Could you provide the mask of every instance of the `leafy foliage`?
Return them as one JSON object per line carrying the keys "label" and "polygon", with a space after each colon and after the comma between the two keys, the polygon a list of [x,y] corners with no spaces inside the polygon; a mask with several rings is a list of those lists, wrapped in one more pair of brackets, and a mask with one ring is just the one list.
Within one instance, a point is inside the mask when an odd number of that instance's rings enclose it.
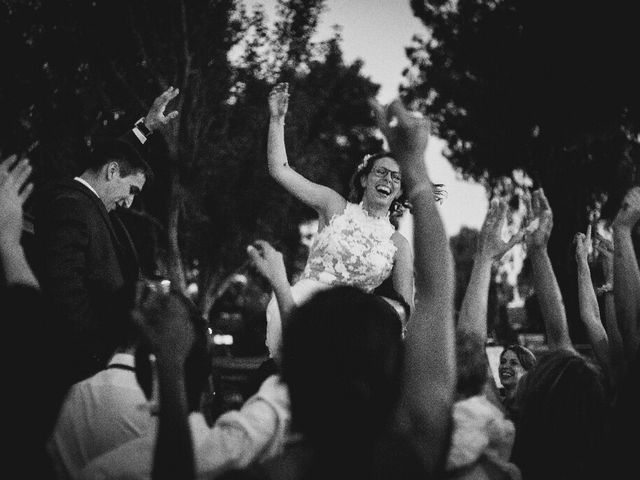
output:
{"label": "leafy foliage", "polygon": [[344,64],[338,31],[329,41],[312,43],[324,1],[280,0],[277,20],[272,27],[260,5],[250,13],[238,0],[195,2],[168,0],[94,0],[3,1],[0,21],[3,42],[13,54],[0,88],[2,103],[0,145],[3,152],[22,151],[37,140],[40,146],[31,156],[36,175],[36,186],[55,177],[71,175],[83,171],[83,158],[93,138],[99,135],[120,135],[145,113],[154,98],[170,85],[180,89],[180,95],[167,107],[180,113],[170,127],[147,144],[158,180],[145,189],[127,222],[144,256],[146,273],[163,273],[184,286],[188,269],[197,264],[202,304],[220,282],[246,260],[245,246],[256,238],[266,238],[293,255],[295,220],[309,213],[270,179],[266,169],[267,95],[275,81],[289,81],[292,94],[287,122],[287,143],[291,164],[307,177],[345,193],[348,177],[362,155],[380,147],[366,101],[379,88],[361,74],[361,63]]}
{"label": "leafy foliage", "polygon": [[404,93],[407,100],[422,108],[432,121],[436,133],[448,143],[447,157],[463,174],[484,181],[489,188],[516,170],[525,171],[534,181],[534,186],[543,186],[554,211],[555,226],[549,249],[571,315],[575,313],[575,275],[570,242],[575,232],[587,229],[589,208],[605,195],[609,200],[602,215],[610,218],[618,207],[621,197],[631,184],[640,182],[638,141],[640,129],[640,74],[633,61],[640,34],[636,26],[633,2],[615,1],[605,5],[589,1],[453,0],[411,1],[412,8],[428,29],[428,38],[417,38],[407,50],[412,65],[406,72],[407,83]]}

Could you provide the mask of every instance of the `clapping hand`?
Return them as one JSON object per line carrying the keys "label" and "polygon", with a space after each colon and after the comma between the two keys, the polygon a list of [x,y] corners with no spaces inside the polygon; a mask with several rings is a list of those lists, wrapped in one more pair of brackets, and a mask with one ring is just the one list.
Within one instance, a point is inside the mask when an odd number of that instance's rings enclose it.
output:
{"label": "clapping hand", "polygon": [[528,209],[531,213],[531,219],[526,229],[525,240],[527,247],[529,250],[546,248],[553,226],[553,214],[546,197],[542,189],[538,189],[533,192],[531,201],[531,205]]}
{"label": "clapping hand", "polygon": [[507,221],[508,205],[505,200],[494,198],[490,204],[489,210],[485,218],[480,234],[479,254],[492,259],[498,259],[502,256],[516,244],[522,240],[525,233],[521,231],[515,234],[507,241],[503,241],[502,232]]}
{"label": "clapping hand", "polygon": [[164,113],[168,103],[176,97],[179,93],[179,89],[174,89],[174,87],[169,87],[167,90],[157,97],[155,99],[144,120],[144,124],[151,132],[161,128],[166,125],[172,120],[178,116],[178,111],[173,111],[166,115]]}
{"label": "clapping hand", "polygon": [[280,119],[284,118],[287,112],[288,108],[289,93],[288,92],[288,83],[284,82],[285,83],[278,83],[271,91],[269,95],[269,101],[268,99],[270,113],[271,117]]}
{"label": "clapping hand", "polygon": [[415,169],[426,172],[424,165],[424,155],[429,141],[429,123],[419,112],[411,112],[407,110],[399,99],[394,100],[389,106],[383,107],[372,98],[369,102],[376,117],[378,126],[388,142],[390,151],[394,152],[396,159],[400,164],[402,168],[411,172]]}

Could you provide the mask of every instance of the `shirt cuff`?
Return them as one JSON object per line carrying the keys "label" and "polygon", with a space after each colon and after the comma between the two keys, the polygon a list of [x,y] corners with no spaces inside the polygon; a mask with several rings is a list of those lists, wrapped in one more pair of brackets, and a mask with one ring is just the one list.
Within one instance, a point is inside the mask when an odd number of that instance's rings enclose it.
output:
{"label": "shirt cuff", "polygon": [[144,144],[147,140],[147,138],[137,129],[139,128],[134,127],[132,130],[136,137],[137,137],[141,144]]}

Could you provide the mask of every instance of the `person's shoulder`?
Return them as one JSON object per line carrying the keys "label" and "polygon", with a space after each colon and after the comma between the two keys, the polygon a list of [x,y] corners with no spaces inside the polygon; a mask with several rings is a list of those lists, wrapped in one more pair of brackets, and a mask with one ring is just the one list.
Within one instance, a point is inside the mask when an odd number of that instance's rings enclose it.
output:
{"label": "person's shoulder", "polygon": [[59,181],[47,186],[37,200],[36,221],[42,220],[46,221],[48,216],[54,217],[63,216],[74,217],[81,216],[86,213],[91,213],[99,208],[99,204],[93,200],[101,201],[88,188],[77,181],[71,179]]}
{"label": "person's shoulder", "polygon": [[64,179],[55,181],[42,185],[36,197],[36,201],[41,205],[45,207],[50,206],[54,203],[59,201],[68,202],[72,201],[81,202],[88,198],[88,194],[92,193],[88,188],[77,181],[72,179]]}
{"label": "person's shoulder", "polygon": [[81,185],[77,180],[70,178],[56,178],[51,180],[50,180],[43,183],[40,188],[43,197],[46,196],[55,196],[73,191],[77,191],[79,186]]}
{"label": "person's shoulder", "polygon": [[349,202],[335,191],[336,195],[332,196],[331,200],[328,205],[327,210],[327,216],[330,218],[334,216],[343,214],[350,208],[355,205],[357,208],[357,204],[353,204]]}

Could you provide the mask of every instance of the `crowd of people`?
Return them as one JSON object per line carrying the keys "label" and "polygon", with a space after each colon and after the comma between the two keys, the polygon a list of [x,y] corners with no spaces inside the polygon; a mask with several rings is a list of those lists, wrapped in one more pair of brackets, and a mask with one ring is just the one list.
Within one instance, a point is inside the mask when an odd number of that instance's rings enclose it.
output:
{"label": "crowd of people", "polygon": [[[96,143],[85,172],[36,193],[39,207],[35,218],[36,265],[30,265],[21,244],[23,205],[33,190],[29,160],[12,156],[0,163],[0,255],[3,279],[0,301],[4,312],[11,312],[8,358],[14,361],[7,379],[12,390],[8,437],[16,449],[21,475],[29,478],[82,479],[313,479],[317,478],[570,479],[621,477],[635,471],[632,436],[640,426],[637,403],[640,398],[640,269],[634,248],[634,229],[640,222],[640,185],[630,189],[612,223],[613,240],[592,245],[590,238],[578,232],[574,238],[580,320],[585,328],[593,354],[579,354],[570,336],[564,302],[546,247],[553,230],[553,212],[542,188],[534,191],[525,226],[508,240],[503,237],[509,207],[505,199],[492,198],[480,235],[470,280],[459,312],[454,311],[454,267],[448,240],[437,206],[439,187],[432,182],[423,159],[430,136],[427,120],[397,100],[385,107],[372,100],[372,110],[389,150],[367,155],[354,172],[349,198],[303,177],[287,163],[283,125],[288,105],[288,85],[278,83],[269,95],[268,170],[279,185],[319,213],[319,229],[301,278],[290,286],[282,254],[264,240],[247,247],[249,259],[274,290],[266,313],[269,360],[254,394],[240,407],[210,420],[203,410],[203,396],[212,377],[212,343],[204,316],[183,292],[141,279],[135,247],[118,215],[151,178],[153,170],[138,147],[177,115],[164,110],[179,91],[169,88],[129,132],[115,140]],[[546,352],[537,354],[519,344],[504,345],[498,366],[500,388],[494,380],[486,354],[489,287],[494,263],[519,242],[525,242],[546,335]],[[397,231],[393,217],[407,207],[413,212],[413,246]],[[603,261],[606,283],[597,289],[592,283],[590,252],[595,248]]]}

